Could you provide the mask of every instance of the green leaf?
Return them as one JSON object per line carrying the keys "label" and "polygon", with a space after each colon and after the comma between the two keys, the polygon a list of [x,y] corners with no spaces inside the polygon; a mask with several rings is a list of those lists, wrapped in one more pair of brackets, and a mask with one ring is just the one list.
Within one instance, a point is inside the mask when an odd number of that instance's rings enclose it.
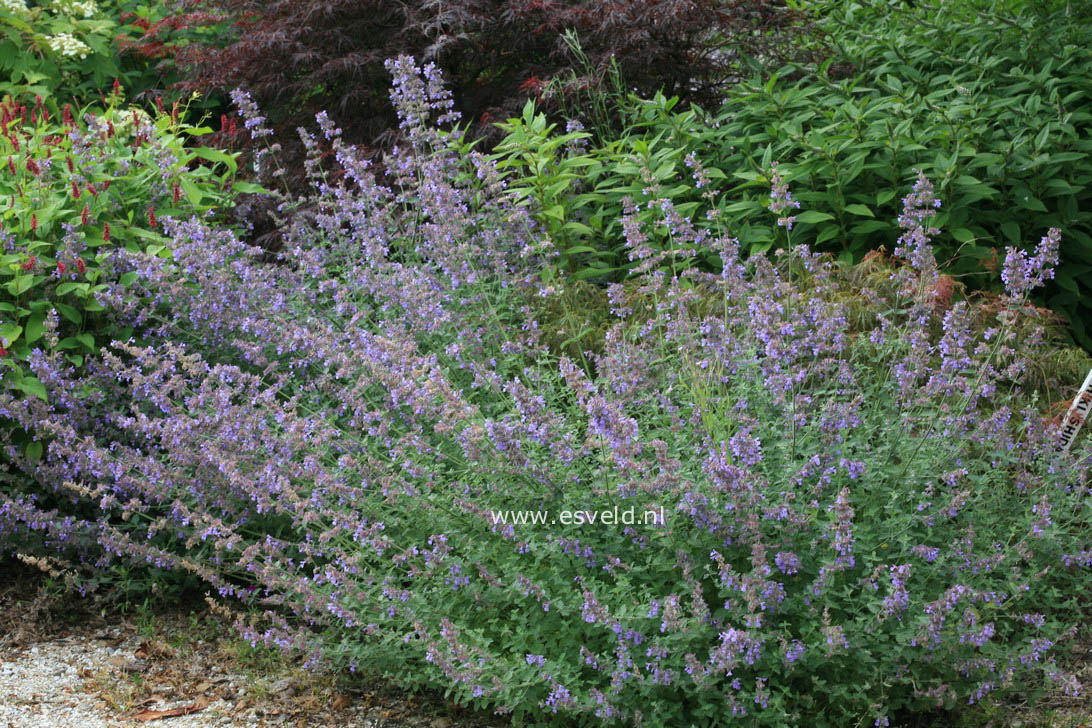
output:
{"label": "green leaf", "polygon": [[204,193],[189,177],[182,176],[179,182],[181,189],[185,192],[188,199],[194,206],[199,206]]}
{"label": "green leaf", "polygon": [[590,236],[594,234],[594,230],[586,225],[575,221],[571,221],[562,226],[562,230],[567,231],[572,231],[578,234]]}
{"label": "green leaf", "polygon": [[33,441],[26,446],[25,454],[27,459],[32,462],[36,462],[41,459],[43,452],[43,444],[39,441]]}
{"label": "green leaf", "polygon": [[44,401],[48,401],[47,394],[44,386],[37,378],[26,376],[19,380],[12,382],[11,387],[30,395],[35,396]]}
{"label": "green leaf", "polygon": [[232,184],[232,190],[235,192],[247,194],[266,194],[270,191],[260,185],[250,182],[238,181]]}
{"label": "green leaf", "polygon": [[798,223],[816,223],[835,219],[832,215],[813,210],[808,210],[795,216]]}
{"label": "green leaf", "polygon": [[555,219],[560,222],[564,220],[566,211],[564,205],[559,204],[543,210],[542,214],[546,217]]}
{"label": "green leaf", "polygon": [[883,205],[892,199],[896,196],[896,192],[891,189],[884,189],[877,193],[876,198],[877,205]]}
{"label": "green leaf", "polygon": [[1018,194],[1016,197],[1016,201],[1017,205],[1025,209],[1038,212],[1047,212],[1048,210],[1044,204],[1038,199],[1030,194]]}
{"label": "green leaf", "polygon": [[962,227],[951,230],[951,234],[958,242],[964,243],[976,237],[971,230]]}
{"label": "green leaf", "polygon": [[1012,244],[1019,244],[1021,237],[1020,227],[1016,224],[1012,222],[1005,222],[1000,225],[1002,231]]}
{"label": "green leaf", "polygon": [[13,323],[7,323],[0,327],[0,339],[7,340],[7,346],[9,347],[17,341],[23,332],[23,327]]}
{"label": "green leaf", "polygon": [[853,225],[850,229],[850,232],[856,235],[874,233],[882,230],[885,231],[890,229],[892,224],[884,220],[867,220]]}
{"label": "green leaf", "polygon": [[21,295],[34,286],[34,274],[25,274],[17,277],[7,284],[7,288],[11,295],[16,297]]}
{"label": "green leaf", "polygon": [[855,215],[871,217],[875,217],[872,211],[866,206],[862,204],[850,204],[845,207],[845,211]]}
{"label": "green leaf", "polygon": [[83,318],[81,313],[75,308],[66,304],[55,301],[54,305],[65,318],[80,327],[83,323]]}
{"label": "green leaf", "polygon": [[840,232],[840,228],[836,225],[827,225],[822,228],[817,236],[814,243],[819,244],[835,238]]}
{"label": "green leaf", "polygon": [[85,333],[75,335],[73,338],[87,348],[91,353],[95,353],[97,350],[93,335],[86,333]]}
{"label": "green leaf", "polygon": [[237,172],[237,162],[233,157],[221,151],[205,147],[201,147],[192,150],[195,156],[215,163],[222,163],[228,167],[231,173]]}
{"label": "green leaf", "polygon": [[24,340],[27,344],[31,344],[41,338],[44,333],[44,325],[45,313],[43,312],[31,316],[27,322],[24,334]]}

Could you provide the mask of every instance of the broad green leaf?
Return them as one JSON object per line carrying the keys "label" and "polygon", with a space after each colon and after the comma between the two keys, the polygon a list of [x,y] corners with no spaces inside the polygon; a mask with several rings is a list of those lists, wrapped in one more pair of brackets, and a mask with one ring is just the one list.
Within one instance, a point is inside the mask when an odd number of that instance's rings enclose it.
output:
{"label": "broad green leaf", "polygon": [[840,228],[836,225],[827,225],[822,228],[816,237],[815,242],[816,244],[820,244],[829,240],[836,238],[840,232]]}
{"label": "broad green leaf", "polygon": [[227,166],[232,173],[237,172],[237,162],[233,157],[221,151],[205,147],[201,147],[192,150],[195,156],[215,163],[222,163]]}
{"label": "broad green leaf", "polygon": [[813,210],[807,210],[795,216],[798,223],[817,223],[834,219],[833,215]]}
{"label": "broad green leaf", "polygon": [[21,295],[34,286],[34,275],[28,273],[17,277],[7,284],[7,288],[11,295],[17,297]]}
{"label": "broad green leaf", "polygon": [[44,312],[33,315],[28,319],[24,333],[24,341],[28,344],[33,343],[42,337],[44,333],[44,323],[45,315]]}
{"label": "broad green leaf", "polygon": [[47,393],[43,384],[36,377],[25,377],[20,381],[13,385],[24,392],[33,396],[35,396],[44,401],[48,401]]}
{"label": "broad green leaf", "polygon": [[83,325],[83,318],[81,313],[75,308],[69,305],[55,301],[54,305],[60,313],[65,318],[78,326]]}
{"label": "broad green leaf", "polygon": [[265,194],[269,192],[268,190],[260,185],[250,182],[238,181],[232,184],[232,190],[239,193],[250,194]]}
{"label": "broad green leaf", "polygon": [[74,336],[75,339],[84,346],[92,353],[96,352],[97,348],[95,344],[94,337],[90,334],[86,333],[82,333]]}
{"label": "broad green leaf", "polygon": [[875,217],[872,211],[866,206],[862,204],[850,204],[845,207],[845,211],[855,215],[871,217]]}
{"label": "broad green leaf", "polygon": [[0,339],[6,340],[8,348],[17,341],[23,332],[23,327],[13,323],[7,323],[0,327]]}
{"label": "broad green leaf", "polygon": [[1048,211],[1045,205],[1037,198],[1029,194],[1018,194],[1016,197],[1016,201],[1017,205],[1025,209],[1038,212],[1046,212]]}
{"label": "broad green leaf", "polygon": [[1021,237],[1020,227],[1016,224],[1012,222],[1005,222],[1000,225],[1002,231],[1012,244],[1019,244]]}

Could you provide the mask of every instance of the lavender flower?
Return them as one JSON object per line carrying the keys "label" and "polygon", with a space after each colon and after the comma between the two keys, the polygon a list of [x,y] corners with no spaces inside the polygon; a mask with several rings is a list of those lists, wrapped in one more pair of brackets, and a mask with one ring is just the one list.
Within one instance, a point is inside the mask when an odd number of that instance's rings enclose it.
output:
{"label": "lavender flower", "polygon": [[793,200],[787,185],[783,180],[778,171],[778,163],[774,161],[771,165],[770,178],[771,187],[770,208],[771,212],[778,216],[777,224],[791,230],[795,220],[795,216],[785,216],[781,214],[787,210],[793,208],[799,209],[801,203]]}
{"label": "lavender flower", "polygon": [[260,114],[260,110],[247,91],[237,88],[230,91],[230,97],[244,121],[244,127],[250,131],[251,138],[255,140],[272,135],[273,131],[266,124],[266,118]]}

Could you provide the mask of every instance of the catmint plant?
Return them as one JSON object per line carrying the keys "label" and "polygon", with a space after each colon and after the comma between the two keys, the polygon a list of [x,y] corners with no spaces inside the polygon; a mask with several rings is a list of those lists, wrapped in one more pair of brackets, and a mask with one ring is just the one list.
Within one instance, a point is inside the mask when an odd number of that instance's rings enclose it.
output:
{"label": "catmint plant", "polygon": [[[550,351],[531,312],[548,258],[523,210],[510,208],[498,170],[431,121],[451,108],[436,74],[403,57],[392,63],[394,105],[412,145],[391,154],[381,177],[320,118],[344,175],[320,175],[307,214],[294,217],[278,264],[263,263],[260,252],[200,218],[163,217],[171,258],[119,250],[118,270],[136,273],[130,286],[103,290],[101,304],[141,337],[114,343],[79,371],[55,353],[37,351],[28,362],[50,397],[25,403],[0,394],[0,411],[45,443],[37,461],[2,443],[13,470],[36,485],[0,490],[0,539],[10,549],[63,557],[83,587],[113,566],[139,564],[184,575],[213,591],[219,603],[248,613],[237,626],[249,640],[304,655],[309,666],[371,671],[520,721],[657,726],[698,725],[889,724],[908,716],[1053,682],[1072,692],[1077,684],[1053,659],[1081,617],[1076,595],[1092,561],[1085,524],[1090,458],[1087,438],[1056,454],[1057,427],[1041,418],[1041,404],[1020,391],[1031,343],[1014,333],[1028,315],[1025,296],[1053,261],[1060,234],[1050,233],[1031,260],[1010,253],[1004,300],[934,307],[924,181],[906,202],[907,263],[889,262],[890,286],[866,292],[879,310],[872,330],[851,327],[844,300],[852,284],[845,269],[801,244],[779,256],[741,258],[738,240],[705,235],[663,199],[655,208],[675,243],[654,249],[632,200],[622,223],[639,279],[609,291],[613,322],[587,367]],[[685,261],[713,252],[724,265],[704,274]],[[792,196],[780,181],[771,194],[783,219]]]}

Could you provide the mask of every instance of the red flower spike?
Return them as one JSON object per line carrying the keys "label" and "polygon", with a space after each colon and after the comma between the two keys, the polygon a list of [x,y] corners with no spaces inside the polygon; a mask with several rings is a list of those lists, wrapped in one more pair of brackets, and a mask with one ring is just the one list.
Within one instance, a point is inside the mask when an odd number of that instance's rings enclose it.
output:
{"label": "red flower spike", "polygon": [[115,129],[112,120],[107,120],[107,137],[110,138],[115,135]]}
{"label": "red flower spike", "polygon": [[6,357],[8,356],[8,352],[4,347],[0,346],[0,358]]}
{"label": "red flower spike", "polygon": [[102,238],[104,242],[109,242],[110,238],[110,229],[109,224],[107,221],[104,225],[103,234]]}
{"label": "red flower spike", "polygon": [[40,174],[40,169],[34,159],[28,158],[26,164],[26,169],[36,176]]}
{"label": "red flower spike", "polygon": [[111,180],[107,179],[102,184],[102,191],[105,191],[109,189],[111,182]]}
{"label": "red flower spike", "polygon": [[37,220],[36,213],[32,213],[31,226],[31,232],[35,232],[37,228]]}
{"label": "red flower spike", "polygon": [[66,272],[66,267],[64,263],[60,261],[57,261],[57,270],[58,274],[62,275]]}
{"label": "red flower spike", "polygon": [[37,125],[38,121],[37,113],[33,110],[31,110],[30,114],[31,124],[33,125]]}
{"label": "red flower spike", "polygon": [[98,192],[92,183],[88,183],[86,186],[87,190],[89,191],[92,196],[97,195]]}
{"label": "red flower spike", "polygon": [[11,156],[9,156],[8,159],[8,166],[10,171],[13,175],[16,174],[16,171],[13,160]]}
{"label": "red flower spike", "polygon": [[35,95],[36,107],[36,108],[40,109],[41,108],[43,104],[43,100],[41,96],[37,94]]}
{"label": "red flower spike", "polygon": [[176,181],[173,185],[173,202],[178,203],[181,196],[181,192],[179,184]]}
{"label": "red flower spike", "polygon": [[74,199],[80,199],[80,192],[78,187],[74,179],[71,183],[72,195]]}
{"label": "red flower spike", "polygon": [[112,91],[113,95],[118,95],[120,92],[120,84],[119,79],[115,78],[113,82]]}
{"label": "red flower spike", "polygon": [[74,173],[74,164],[71,156],[67,156],[66,159],[67,166],[70,172],[70,173]]}
{"label": "red flower spike", "polygon": [[148,208],[148,220],[149,224],[152,228],[156,228],[158,226],[158,222],[155,213],[155,209],[153,205]]}
{"label": "red flower spike", "polygon": [[81,223],[85,226],[89,224],[89,207],[86,202],[81,213]]}
{"label": "red flower spike", "polygon": [[63,121],[65,126],[68,127],[74,126],[74,120],[72,114],[71,108],[71,104],[66,103],[63,110]]}
{"label": "red flower spike", "polygon": [[84,274],[86,271],[86,265],[82,258],[77,258],[75,262],[76,267],[80,274]]}
{"label": "red flower spike", "polygon": [[23,263],[22,268],[25,271],[30,271],[35,265],[37,261],[36,256],[31,256],[28,260]]}
{"label": "red flower spike", "polygon": [[161,115],[166,113],[163,104],[161,96],[156,96],[155,102],[158,111]]}

